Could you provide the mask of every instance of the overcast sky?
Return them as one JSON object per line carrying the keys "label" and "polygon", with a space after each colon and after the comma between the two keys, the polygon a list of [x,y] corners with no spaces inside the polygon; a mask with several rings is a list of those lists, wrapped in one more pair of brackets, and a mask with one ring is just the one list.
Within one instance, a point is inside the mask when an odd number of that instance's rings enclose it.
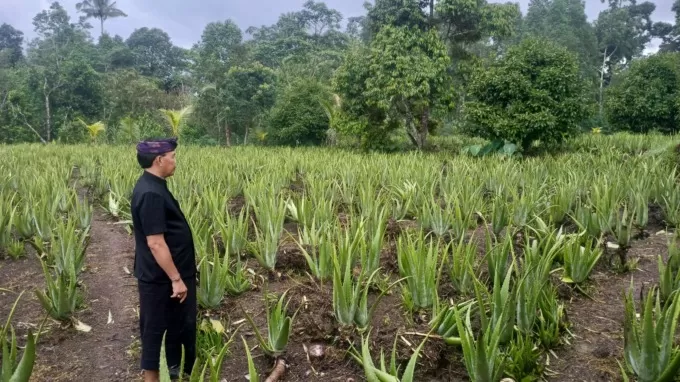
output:
{"label": "overcast sky", "polygon": [[[250,26],[269,25],[275,23],[281,13],[299,10],[306,0],[117,0],[117,7],[129,14],[127,18],[109,19],[104,26],[110,34],[119,34],[126,39],[135,28],[148,27],[158,27],[167,32],[175,44],[188,48],[200,39],[203,28],[210,22],[232,19],[244,30]],[[0,0],[0,23],[8,23],[24,32],[27,40],[34,37],[32,21],[33,17],[43,9],[48,9],[52,0]],[[340,11],[345,18],[366,14],[363,6],[364,0],[325,0],[329,6]],[[673,22],[674,15],[671,11],[672,0],[651,0],[658,6],[654,15],[655,21]],[[589,18],[594,19],[604,7],[600,0],[585,0]],[[61,4],[72,14],[73,21],[77,19],[75,4],[80,0],[62,0]],[[94,19],[92,34],[96,39],[99,35],[99,23]],[[524,13],[529,0],[519,0]]]}

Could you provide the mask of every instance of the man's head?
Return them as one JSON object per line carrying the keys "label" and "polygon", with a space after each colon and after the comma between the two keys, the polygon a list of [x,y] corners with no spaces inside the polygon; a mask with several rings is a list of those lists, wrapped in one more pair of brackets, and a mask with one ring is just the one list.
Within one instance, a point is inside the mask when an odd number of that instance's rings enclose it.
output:
{"label": "man's head", "polygon": [[170,177],[174,174],[176,166],[175,156],[175,152],[177,145],[176,139],[164,139],[140,142],[137,146],[137,159],[140,166],[144,169],[164,178]]}

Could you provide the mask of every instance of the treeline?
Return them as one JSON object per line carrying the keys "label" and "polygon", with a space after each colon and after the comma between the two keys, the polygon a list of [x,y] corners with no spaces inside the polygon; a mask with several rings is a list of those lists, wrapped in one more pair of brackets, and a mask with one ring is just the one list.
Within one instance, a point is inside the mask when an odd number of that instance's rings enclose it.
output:
{"label": "treeline", "polygon": [[[207,24],[200,40],[190,50],[175,46],[166,32],[156,28],[139,28],[126,38],[106,34],[105,26],[128,15],[109,0],[86,0],[76,6],[80,18],[74,21],[57,1],[32,19],[36,36],[23,50],[24,34],[7,24],[0,25],[0,143],[41,141],[131,143],[146,137],[177,135],[184,141],[209,145],[259,144],[304,145],[349,143],[368,149],[390,149],[398,140],[423,149],[433,134],[465,133],[493,140],[510,141],[525,150],[556,145],[571,135],[592,129],[672,133],[680,129],[680,0],[674,1],[675,25],[653,21],[654,3],[631,0],[612,0],[595,21],[589,23],[582,0],[531,0],[526,16],[521,14],[518,3],[495,4],[482,0],[378,0],[366,6],[366,16],[348,19],[322,2],[308,1],[300,11],[282,14],[276,24],[241,30],[233,20]],[[647,58],[643,53],[653,39],[661,41],[659,52]],[[98,41],[93,40],[91,22],[99,22],[102,33]]]}

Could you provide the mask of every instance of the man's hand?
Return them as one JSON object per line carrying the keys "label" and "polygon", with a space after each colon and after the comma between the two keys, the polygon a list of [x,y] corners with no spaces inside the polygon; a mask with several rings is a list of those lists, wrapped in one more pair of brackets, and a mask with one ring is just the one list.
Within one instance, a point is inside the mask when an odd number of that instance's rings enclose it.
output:
{"label": "man's hand", "polygon": [[180,304],[184,302],[187,296],[187,288],[182,279],[177,280],[179,281],[173,281],[172,284],[173,293],[171,297],[172,298],[179,298],[180,300]]}

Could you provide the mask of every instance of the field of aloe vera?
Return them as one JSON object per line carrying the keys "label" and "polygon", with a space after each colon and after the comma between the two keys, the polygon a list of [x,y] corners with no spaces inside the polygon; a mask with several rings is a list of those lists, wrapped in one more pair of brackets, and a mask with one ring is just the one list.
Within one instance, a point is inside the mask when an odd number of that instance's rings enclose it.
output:
{"label": "field of aloe vera", "polygon": [[[533,158],[475,158],[448,153],[362,154],[325,149],[179,147],[177,172],[169,184],[191,224],[197,246],[199,277],[199,357],[193,378],[198,381],[263,381],[269,376],[287,381],[498,381],[506,377],[516,381],[678,381],[680,362],[676,329],[680,312],[680,248],[675,228],[680,222],[680,186],[674,154],[660,149],[669,142],[668,137],[615,135],[580,137],[566,154]],[[140,173],[132,147],[28,145],[0,147],[0,302],[2,365],[0,381],[139,381],[136,279],[131,276],[134,250],[130,227],[129,195]]]}

